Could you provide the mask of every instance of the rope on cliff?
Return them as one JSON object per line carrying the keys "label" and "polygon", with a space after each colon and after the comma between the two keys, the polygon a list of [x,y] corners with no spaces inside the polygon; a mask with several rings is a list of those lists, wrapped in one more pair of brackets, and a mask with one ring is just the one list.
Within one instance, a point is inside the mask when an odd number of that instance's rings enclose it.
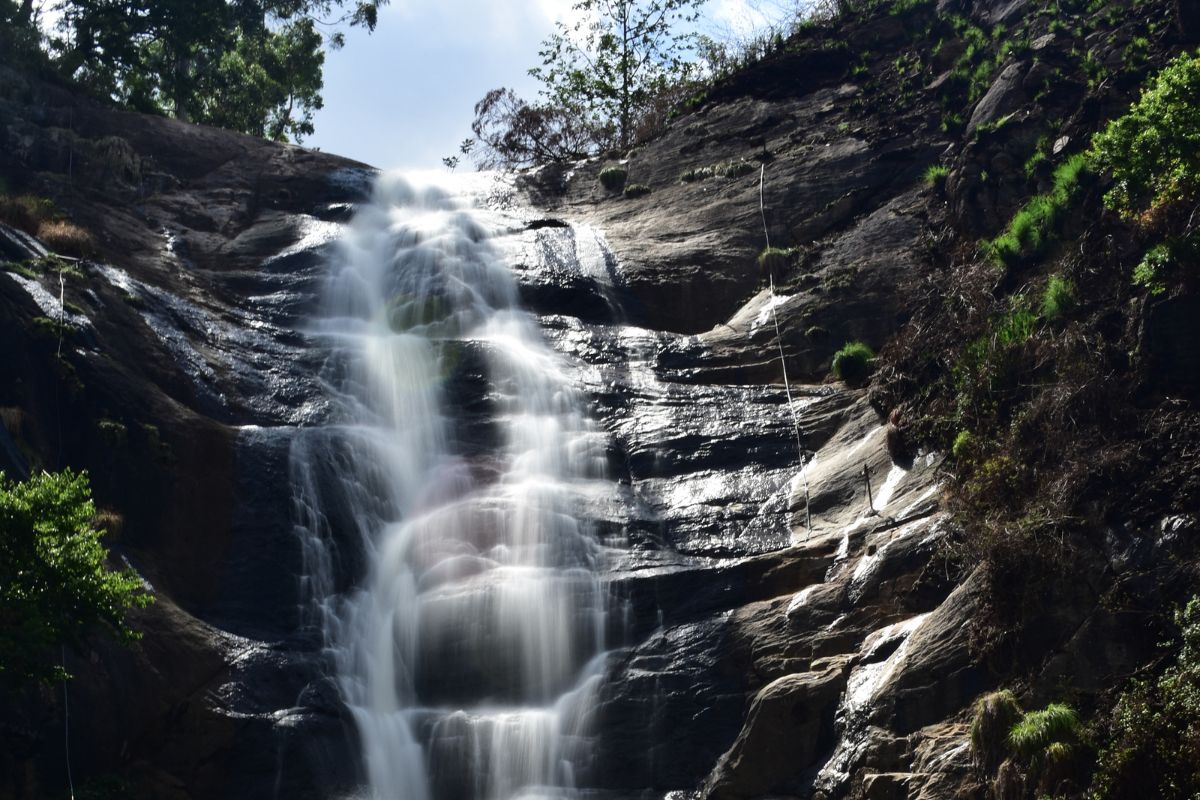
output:
{"label": "rope on cliff", "polygon": [[[785,387],[785,394],[792,419],[800,466],[800,473],[803,483],[805,499],[806,529],[806,541],[812,534],[809,489],[806,472],[807,464],[805,457],[798,416],[794,404],[787,371],[781,333],[776,310],[775,295],[775,287],[772,273],[768,270],[770,292],[769,303],[780,356],[782,375]],[[760,166],[760,214],[762,218],[767,249],[770,249],[769,234],[765,212],[764,190],[765,178],[765,163]]]}
{"label": "rope on cliff", "polygon": [[[69,708],[67,680],[64,676],[63,683],[64,719],[64,741],[66,768],[67,772],[70,800],[75,800],[75,795],[71,765],[69,738]],[[61,651],[62,667],[65,677],[65,645],[61,645]]]}

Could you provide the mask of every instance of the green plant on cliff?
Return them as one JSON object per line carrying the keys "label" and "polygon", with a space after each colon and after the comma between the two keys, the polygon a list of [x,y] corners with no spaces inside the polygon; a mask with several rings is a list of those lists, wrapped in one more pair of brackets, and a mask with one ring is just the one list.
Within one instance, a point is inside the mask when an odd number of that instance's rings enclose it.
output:
{"label": "green plant on cliff", "polygon": [[578,14],[574,23],[559,22],[555,33],[545,40],[539,53],[543,64],[529,72],[543,84],[542,94],[552,106],[577,108],[595,127],[612,126],[615,146],[626,148],[634,143],[637,124],[648,108],[672,84],[680,83],[693,68],[687,57],[692,49],[693,35],[686,30],[696,21],[701,0],[577,0],[572,9]]}
{"label": "green plant on cliff", "polygon": [[600,184],[607,190],[613,192],[620,191],[625,184],[627,177],[627,171],[624,167],[616,166],[610,166],[601,170],[598,177]]}
{"label": "green plant on cliff", "polygon": [[832,369],[835,376],[853,386],[862,385],[870,375],[875,358],[875,353],[869,346],[859,340],[845,344],[835,355],[832,362]]}
{"label": "green plant on cliff", "polygon": [[1088,156],[1081,153],[1071,157],[1054,171],[1052,191],[1033,198],[1016,213],[1003,233],[985,244],[985,249],[993,260],[1000,266],[1011,266],[1021,260],[1040,256],[1054,239],[1058,227],[1077,197],[1082,178],[1089,168]]}
{"label": "green plant on cliff", "polygon": [[338,49],[344,42],[341,24],[374,30],[382,0],[204,0],[193,2],[136,2],[132,0],[65,0],[55,7],[61,12],[57,33],[48,40],[55,67],[63,75],[94,94],[139,111],[174,115],[180,119],[216,125],[274,139],[299,139],[313,131],[313,114],[323,105],[320,94],[326,46]]}
{"label": "green plant on cliff", "polygon": [[1127,114],[1113,121],[1093,139],[1092,154],[1097,167],[1113,177],[1114,185],[1105,195],[1105,205],[1128,218],[1193,196],[1200,181],[1200,55],[1183,54],[1174,60],[1150,81]]}
{"label": "green plant on cliff", "polygon": [[1174,618],[1181,634],[1176,658],[1158,677],[1135,681],[1121,696],[1111,714],[1092,786],[1092,797],[1096,800],[1115,800],[1132,797],[1151,797],[1163,800],[1190,800],[1200,795],[1200,598],[1193,598]]}
{"label": "green plant on cliff", "polygon": [[108,554],[94,525],[96,514],[86,473],[76,473],[68,469],[57,473],[40,473],[22,482],[10,481],[0,472],[0,680],[14,684],[68,677],[54,662],[53,648],[60,645],[78,645],[92,628],[102,624],[124,641],[136,640],[139,634],[126,624],[125,611],[150,604],[152,598],[133,569],[111,569],[105,564]]}

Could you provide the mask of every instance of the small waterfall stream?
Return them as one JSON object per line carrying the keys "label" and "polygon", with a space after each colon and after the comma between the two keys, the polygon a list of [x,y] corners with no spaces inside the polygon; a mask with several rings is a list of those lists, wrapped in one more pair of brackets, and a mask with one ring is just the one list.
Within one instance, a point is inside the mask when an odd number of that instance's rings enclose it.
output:
{"label": "small waterfall stream", "polygon": [[[607,601],[600,576],[606,552],[578,510],[578,498],[604,476],[604,442],[533,317],[518,308],[516,283],[490,238],[512,220],[489,214],[470,195],[386,175],[377,181],[372,199],[357,212],[335,253],[315,333],[329,350],[323,377],[337,410],[337,425],[309,429],[292,444],[291,465],[297,523],[306,555],[306,581],[342,697],[356,720],[371,797],[391,799],[569,797],[574,763],[586,754],[589,709],[604,657]],[[464,374],[479,382],[467,409],[446,387]]]}

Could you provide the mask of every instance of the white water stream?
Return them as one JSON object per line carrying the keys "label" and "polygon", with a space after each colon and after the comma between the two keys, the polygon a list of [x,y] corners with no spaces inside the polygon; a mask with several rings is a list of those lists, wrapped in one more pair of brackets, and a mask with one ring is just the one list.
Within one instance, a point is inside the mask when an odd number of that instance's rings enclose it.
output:
{"label": "white water stream", "polygon": [[[576,509],[588,482],[603,478],[603,446],[555,352],[544,342],[535,319],[518,308],[516,285],[490,239],[512,221],[478,207],[473,198],[388,175],[377,182],[372,200],[357,212],[334,256],[316,333],[329,349],[326,379],[339,411],[339,423],[297,438],[291,455],[299,531],[305,543],[309,587],[344,701],[357,722],[370,796],[379,799],[570,797],[574,764],[586,755],[588,718],[604,648],[606,600],[597,571],[604,553]],[[481,386],[467,401],[448,390],[464,374]],[[359,560],[355,587],[338,586],[340,571]]]}

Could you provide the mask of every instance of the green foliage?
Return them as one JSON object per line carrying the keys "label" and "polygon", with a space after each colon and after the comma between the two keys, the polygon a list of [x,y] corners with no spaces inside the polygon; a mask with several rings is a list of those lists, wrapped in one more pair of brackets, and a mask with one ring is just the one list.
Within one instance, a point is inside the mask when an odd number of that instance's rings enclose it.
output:
{"label": "green foliage", "polygon": [[875,353],[869,346],[859,340],[845,344],[835,355],[832,362],[832,369],[835,376],[852,386],[862,385],[869,377],[875,358]]}
{"label": "green foliage", "polygon": [[965,460],[969,459],[977,448],[977,441],[975,436],[968,430],[962,430],[957,433],[953,442],[951,450],[953,457],[957,460]]}
{"label": "green foliage", "polygon": [[743,159],[738,159],[725,162],[717,165],[713,168],[716,175],[723,178],[731,179],[743,176],[753,172],[759,168],[753,163]]}
{"label": "green foliage", "polygon": [[1166,277],[1172,264],[1171,247],[1165,243],[1161,243],[1148,250],[1142,260],[1134,269],[1133,280],[1134,285],[1146,289],[1152,294],[1157,295],[1166,291]]}
{"label": "green foliage", "polygon": [[949,173],[949,167],[945,165],[935,164],[927,168],[923,174],[923,181],[925,185],[931,188],[939,187],[944,184],[945,180]]}
{"label": "green foliage", "polygon": [[694,36],[682,31],[696,21],[701,0],[577,0],[573,6],[577,21],[571,24],[559,21],[557,32],[544,41],[539,54],[543,63],[529,73],[543,83],[542,96],[553,106],[577,109],[592,129],[612,129],[613,144],[625,149],[634,142],[636,124],[658,97],[687,77],[692,68],[687,58]]}
{"label": "green foliage", "polygon": [[623,193],[625,198],[638,198],[649,194],[651,191],[650,187],[644,184],[636,183],[626,186]]}
{"label": "green foliage", "polygon": [[56,66],[62,74],[94,93],[138,111],[171,114],[181,119],[217,125],[273,139],[300,139],[313,131],[312,116],[320,107],[325,44],[339,48],[345,39],[339,31],[323,37],[318,28],[333,30],[342,23],[374,30],[380,4],[387,0],[205,0],[145,3],[132,0],[63,0],[59,34],[49,42]]}
{"label": "green foliage", "polygon": [[970,739],[972,751],[976,760],[989,772],[995,769],[1006,758],[1008,751],[1008,733],[1022,718],[1022,710],[1013,693],[1007,689],[983,695],[975,704],[970,730]]}
{"label": "green foliage", "polygon": [[10,482],[0,472],[0,679],[12,683],[57,679],[67,677],[47,657],[51,648],[61,644],[78,645],[91,627],[103,623],[125,642],[135,640],[139,635],[125,623],[126,609],[147,606],[153,599],[132,569],[111,570],[105,564],[108,554],[92,524],[96,515],[86,474],[65,470],[58,473],[40,473],[23,482]]}
{"label": "green foliage", "polygon": [[1143,211],[1184,199],[1195,191],[1200,173],[1200,56],[1184,54],[1174,60],[1151,80],[1129,112],[1115,120],[1093,138],[1091,151],[1096,165],[1111,175],[1116,184],[1104,197],[1105,205],[1130,219]]}
{"label": "green foliage", "polygon": [[1023,259],[1036,257],[1042,254],[1053,239],[1061,220],[1074,202],[1083,176],[1089,168],[1087,154],[1077,154],[1055,169],[1052,190],[1047,194],[1036,196],[1017,212],[1003,233],[984,245],[989,255],[999,266],[1010,266]]}
{"label": "green foliage", "polygon": [[1071,282],[1057,275],[1053,275],[1048,280],[1043,293],[1040,308],[1043,319],[1052,320],[1057,319],[1074,307],[1075,301],[1075,287]]}
{"label": "green foliage", "polygon": [[791,261],[796,252],[795,248],[789,248],[767,247],[758,255],[757,262],[761,275],[779,276]]}
{"label": "green foliage", "polygon": [[696,182],[706,180],[713,177],[716,173],[715,168],[711,166],[688,169],[680,175],[680,181],[684,183]]}
{"label": "green foliage", "polygon": [[620,191],[625,184],[627,177],[627,170],[619,166],[611,166],[603,169],[599,174],[599,180],[602,186],[607,190],[611,192]]}
{"label": "green foliage", "polygon": [[1158,800],[1190,800],[1200,795],[1200,598],[1194,598],[1174,617],[1181,634],[1177,658],[1157,678],[1135,681],[1121,696],[1112,712],[1107,736],[1100,753],[1090,796],[1098,800],[1117,800],[1134,797],[1152,797]]}
{"label": "green foliage", "polygon": [[1064,704],[1052,703],[1042,710],[1029,712],[1013,725],[1008,736],[1008,743],[1017,757],[1027,764],[1037,762],[1046,755],[1048,749],[1055,744],[1070,745],[1078,741],[1081,725],[1078,715],[1071,707]]}

